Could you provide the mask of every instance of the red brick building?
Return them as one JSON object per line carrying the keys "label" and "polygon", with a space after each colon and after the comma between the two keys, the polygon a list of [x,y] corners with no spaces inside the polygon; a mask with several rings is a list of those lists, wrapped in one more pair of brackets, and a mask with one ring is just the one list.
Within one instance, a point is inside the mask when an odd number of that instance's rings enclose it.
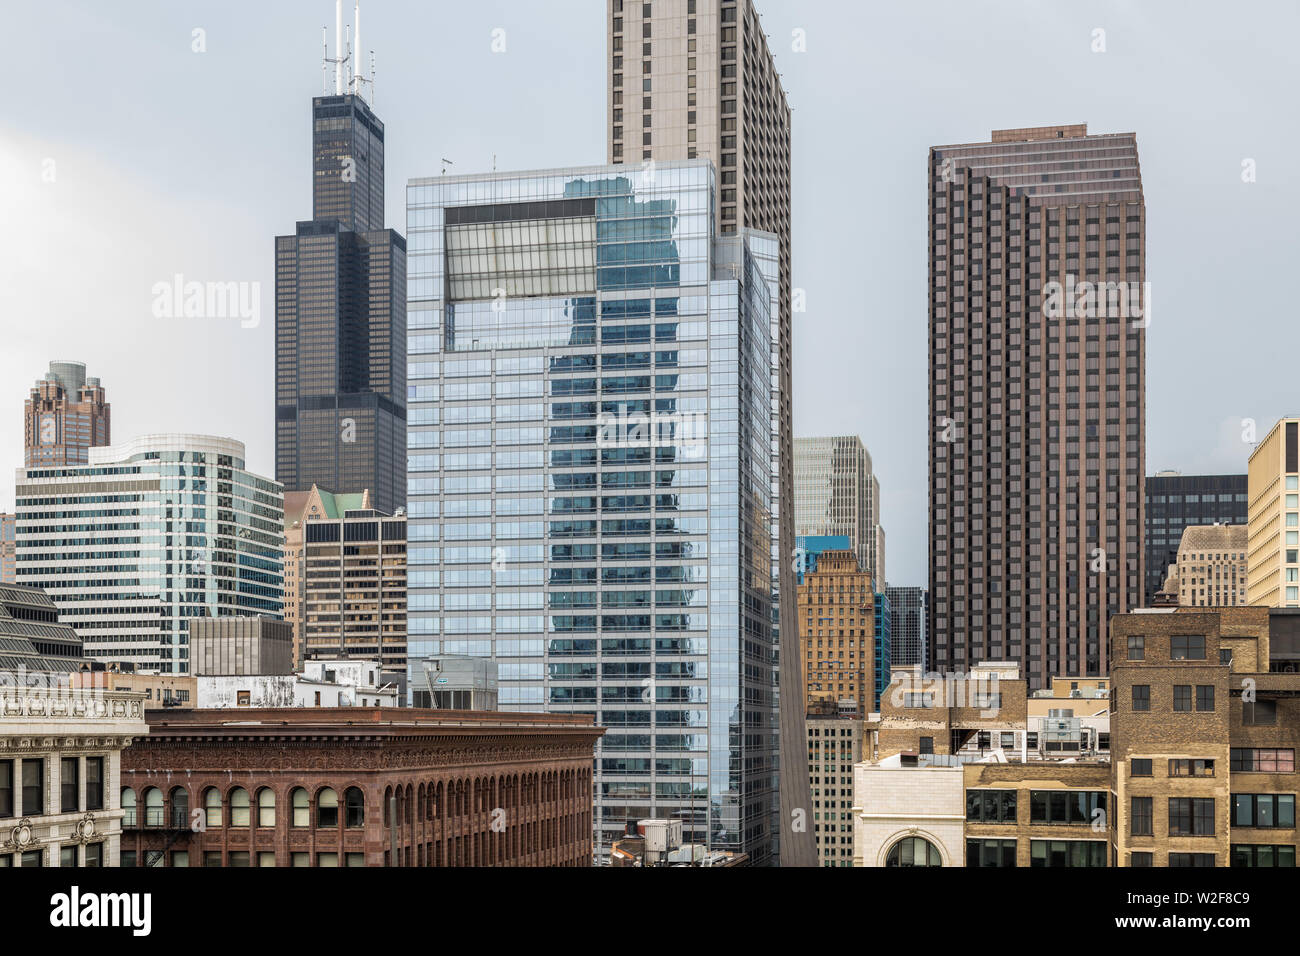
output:
{"label": "red brick building", "polygon": [[381,708],[147,711],[150,734],[123,751],[121,781],[124,816],[122,866],[383,866],[405,866],[591,866],[593,745],[603,732],[589,716]]}

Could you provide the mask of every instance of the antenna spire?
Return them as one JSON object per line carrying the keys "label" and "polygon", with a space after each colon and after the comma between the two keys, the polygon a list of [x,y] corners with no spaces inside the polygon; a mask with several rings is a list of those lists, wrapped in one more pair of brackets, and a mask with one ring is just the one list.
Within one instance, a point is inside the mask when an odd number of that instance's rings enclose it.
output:
{"label": "antenna spire", "polygon": [[324,52],[323,61],[323,92],[328,92],[328,68],[333,63],[335,76],[335,95],[342,95],[345,89],[344,78],[344,66],[350,62],[351,55],[350,44],[348,49],[344,50],[344,31],[342,13],[342,0],[336,0],[335,41],[335,57],[329,57],[328,47],[327,28],[322,27]]}

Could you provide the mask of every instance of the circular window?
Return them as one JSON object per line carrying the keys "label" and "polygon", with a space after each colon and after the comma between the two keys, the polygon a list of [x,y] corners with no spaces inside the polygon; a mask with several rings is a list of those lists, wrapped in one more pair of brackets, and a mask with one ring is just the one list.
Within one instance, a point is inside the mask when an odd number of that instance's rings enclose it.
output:
{"label": "circular window", "polygon": [[919,837],[907,837],[894,844],[888,852],[885,865],[889,867],[935,867],[942,866],[941,856],[937,848],[926,839]]}

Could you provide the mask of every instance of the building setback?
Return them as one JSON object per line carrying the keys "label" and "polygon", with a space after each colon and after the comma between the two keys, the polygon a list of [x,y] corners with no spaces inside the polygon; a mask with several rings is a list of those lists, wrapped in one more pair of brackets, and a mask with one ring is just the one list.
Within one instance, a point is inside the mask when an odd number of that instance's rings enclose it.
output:
{"label": "building setback", "polygon": [[603,732],[589,717],[353,707],[343,713],[317,709],[240,709],[236,711],[149,711],[149,735],[127,751],[122,767],[123,866],[590,866],[592,861],[592,747]]}
{"label": "building setback", "polygon": [[498,658],[502,710],[594,713],[614,732],[602,742],[597,762],[598,853],[633,819],[682,818],[685,840],[771,862],[777,833],[777,721],[771,605],[771,454],[769,317],[779,258],[775,236],[748,231],[720,239],[713,229],[714,170],[706,160],[659,163],[651,180],[624,165],[418,179],[409,182],[411,395],[408,630],[412,658],[465,654]]}
{"label": "building setback", "polygon": [[1190,526],[1213,525],[1244,525],[1248,522],[1247,475],[1216,475],[1186,476],[1167,470],[1145,478],[1145,563],[1144,606],[1151,606],[1157,593],[1162,590],[1170,565],[1175,565],[1184,530]]}
{"label": "building setback", "polygon": [[36,383],[25,403],[24,412],[25,447],[24,464],[29,467],[88,463],[88,449],[111,444],[111,408],[105,397],[105,391],[98,378],[87,378],[85,363],[53,360],[45,377]]}
{"label": "building setback", "polygon": [[[793,600],[781,603],[780,594],[795,595],[791,558],[794,546],[791,350],[793,300],[791,282],[791,112],[753,0],[658,0],[654,3],[607,0],[608,162],[634,165],[650,171],[665,162],[702,158],[712,160],[719,180],[713,208],[721,235],[744,229],[762,230],[778,237],[778,276],[771,284],[771,369],[773,549],[771,562],[778,646],[781,633],[789,633],[788,654],[799,654]],[[812,835],[792,829],[795,808],[807,807],[810,796],[802,766],[806,756],[801,743],[805,736],[798,673],[779,676],[781,692],[781,763],[799,771],[782,776],[782,865],[814,866],[817,860]]]}
{"label": "building setback", "polygon": [[307,491],[317,484],[328,489],[369,488],[377,508],[391,514],[405,503],[406,373],[405,335],[406,249],[402,235],[383,227],[385,130],[363,98],[350,93],[313,98],[313,220],[298,223],[295,235],[276,237],[276,360],[275,379],[276,477],[288,491]]}
{"label": "building setback", "polygon": [[1144,427],[1145,213],[1135,134],[1089,135],[1084,125],[994,131],[991,142],[933,147],[929,154],[930,264],[930,664],[939,671],[965,671],[981,660],[1019,660],[1033,689],[1055,675],[1101,675],[1109,662],[1107,621],[1142,604]]}
{"label": "building setback", "polygon": [[85,644],[86,656],[102,662],[126,661],[141,669],[187,674],[189,623],[198,618],[265,614],[278,617],[282,607],[283,494],[279,485],[246,469],[244,444],[227,438],[187,434],[147,435],[118,446],[91,449],[89,464],[30,468],[18,472],[16,492],[18,582],[44,588]]}

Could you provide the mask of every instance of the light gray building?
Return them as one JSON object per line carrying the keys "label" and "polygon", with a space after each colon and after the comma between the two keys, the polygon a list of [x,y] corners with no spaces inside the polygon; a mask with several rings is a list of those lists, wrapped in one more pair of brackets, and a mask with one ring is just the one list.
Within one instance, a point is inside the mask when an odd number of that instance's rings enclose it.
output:
{"label": "light gray building", "polygon": [[132,662],[137,670],[187,674],[189,623],[200,618],[283,613],[283,495],[281,485],[246,469],[244,444],[233,439],[189,434],[147,435],[121,445],[89,448],[89,463],[19,469],[16,484],[16,580],[45,590],[57,605],[61,619],[76,630],[92,660]]}
{"label": "light gray building", "polygon": [[756,863],[771,861],[778,826],[776,652],[773,634],[770,370],[772,308],[780,261],[776,237],[752,231],[719,238],[714,220],[715,172],[710,161],[663,162],[645,171],[616,166],[415,179],[408,186],[409,654],[413,659],[447,654],[496,657],[501,710],[589,713],[609,729],[596,751],[596,842],[606,848],[631,819],[681,818],[690,841],[749,853]]}

